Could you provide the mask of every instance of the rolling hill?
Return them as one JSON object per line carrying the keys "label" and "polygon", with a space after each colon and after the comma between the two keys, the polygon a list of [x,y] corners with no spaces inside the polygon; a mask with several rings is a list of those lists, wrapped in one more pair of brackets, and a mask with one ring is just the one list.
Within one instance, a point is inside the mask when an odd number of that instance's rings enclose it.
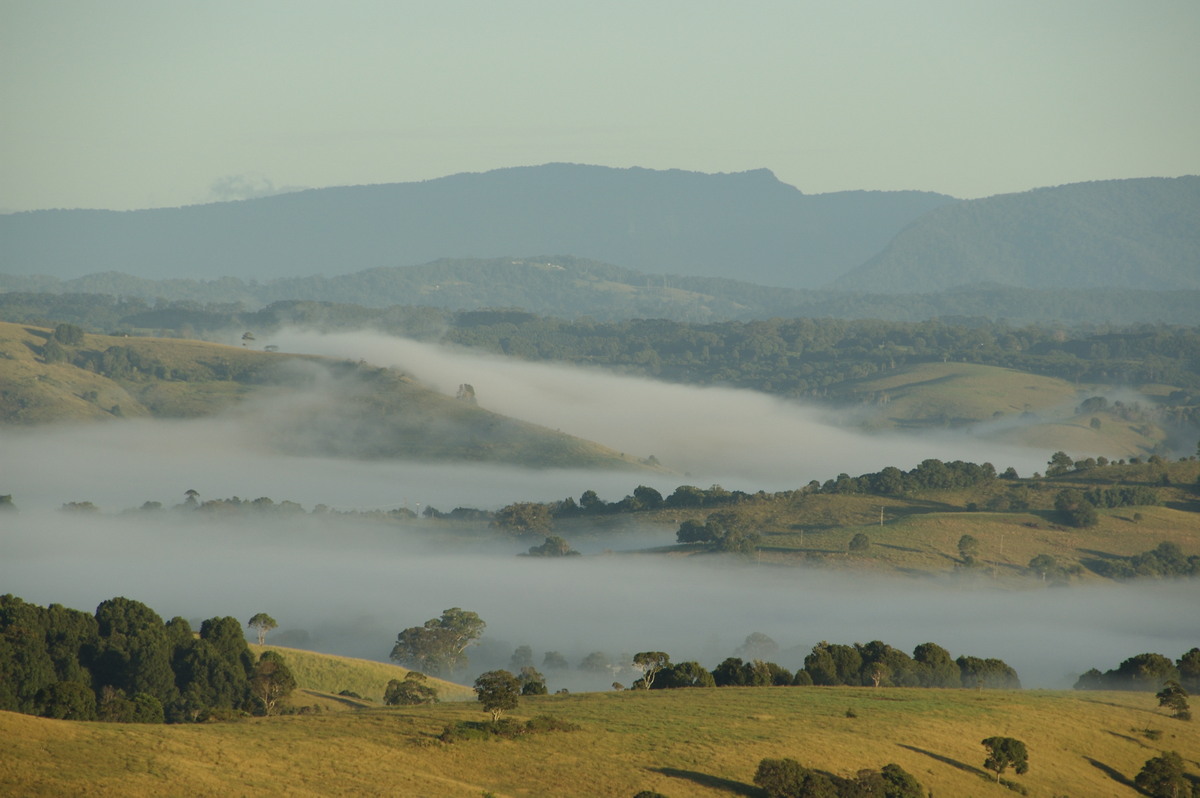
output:
{"label": "rolling hill", "polygon": [[47,363],[47,347],[55,346],[51,330],[0,323],[0,423],[21,425],[69,421],[78,422],[132,418],[190,418],[224,413],[243,419],[265,445],[288,454],[375,458],[410,458],[503,462],[538,467],[639,468],[640,462],[600,445],[487,411],[472,402],[439,394],[398,371],[312,357],[280,354],[188,340],[85,335],[77,346],[62,346]]}
{"label": "rolling hill", "polygon": [[896,762],[936,796],[1003,796],[1013,794],[983,769],[985,754],[979,740],[994,735],[1013,736],[1029,746],[1029,773],[1004,777],[1032,795],[1139,796],[1132,781],[1146,761],[1166,750],[1179,751],[1193,775],[1200,759],[1200,738],[1188,724],[1164,716],[1150,693],[1016,691],[822,687],[729,687],[525,697],[515,715],[521,719],[542,715],[578,725],[578,730],[529,735],[513,740],[439,740],[445,726],[481,722],[486,716],[474,702],[171,726],[71,722],[0,713],[0,732],[8,746],[0,767],[0,793],[34,796],[77,794],[135,797],[180,790],[192,795],[283,794],[302,796],[352,795],[525,796],[630,796],[651,789],[674,798],[762,794],[752,782],[761,758],[793,757],[805,766],[843,777]]}

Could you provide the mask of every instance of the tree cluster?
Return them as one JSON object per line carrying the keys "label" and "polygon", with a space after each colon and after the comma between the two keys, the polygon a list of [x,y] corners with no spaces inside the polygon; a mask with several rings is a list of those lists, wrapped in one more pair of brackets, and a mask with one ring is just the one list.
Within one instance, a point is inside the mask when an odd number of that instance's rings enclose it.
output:
{"label": "tree cluster", "polygon": [[1185,556],[1177,544],[1170,542],[1163,542],[1153,549],[1125,558],[1115,557],[1110,559],[1098,560],[1091,565],[1092,569],[1102,576],[1115,579],[1131,579],[1141,577],[1166,578],[1171,577],[1200,577],[1200,555]]}
{"label": "tree cluster", "polygon": [[[672,664],[665,654],[656,679],[649,685],[650,689],[718,686],[794,686],[825,685],[1020,689],[1020,681],[1015,671],[1001,660],[963,656],[953,659],[948,651],[932,642],[918,645],[911,656],[880,641],[852,645],[832,644],[822,641],[805,658],[804,667],[794,673],[774,662],[756,657],[745,659],[737,656],[726,658],[710,672],[694,661]],[[755,639],[755,647],[762,651],[763,641]],[[754,636],[747,639],[748,647]]]}
{"label": "tree cluster", "polygon": [[120,596],[101,603],[93,615],[54,604],[44,608],[11,595],[0,596],[0,709],[58,718],[136,722],[190,722],[214,713],[253,711],[271,714],[296,683],[279,655],[266,651],[257,662],[249,652],[240,621],[225,616],[205,620],[196,635],[186,620],[176,617],[166,623],[146,605]]}
{"label": "tree cluster", "polygon": [[1116,668],[1103,672],[1093,668],[1082,674],[1074,685],[1074,689],[1157,691],[1170,682],[1176,682],[1189,691],[1200,692],[1200,648],[1192,648],[1174,661],[1161,654],[1150,652],[1143,653],[1127,658]]}
{"label": "tree cluster", "polygon": [[926,792],[917,779],[897,764],[887,764],[881,770],[861,769],[855,776],[847,778],[808,768],[791,758],[765,758],[759,762],[753,781],[765,792],[767,798],[859,798],[863,796],[879,796],[883,798],[925,798]]}

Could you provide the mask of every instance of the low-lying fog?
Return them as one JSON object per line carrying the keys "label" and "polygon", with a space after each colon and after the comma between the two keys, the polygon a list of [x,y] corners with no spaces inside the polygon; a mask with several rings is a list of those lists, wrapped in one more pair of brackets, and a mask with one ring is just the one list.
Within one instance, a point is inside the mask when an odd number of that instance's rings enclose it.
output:
{"label": "low-lying fog", "polygon": [[[979,583],[856,576],[845,572],[785,568],[702,558],[676,559],[617,553],[558,559],[516,557],[530,542],[503,538],[446,549],[429,536],[437,522],[421,522],[405,528],[308,517],[289,524],[248,520],[222,523],[169,512],[97,518],[45,511],[23,513],[5,522],[2,590],[41,604],[55,602],[90,610],[105,599],[121,594],[147,603],[165,618],[231,615],[244,621],[258,611],[268,612],[280,622],[274,642],[386,661],[397,633],[456,606],[475,611],[487,622],[484,645],[472,650],[472,673],[506,665],[517,645],[530,644],[537,666],[546,650],[561,651],[575,669],[586,654],[600,649],[613,658],[643,650],[665,650],[677,661],[696,659],[711,668],[734,651],[752,631],[767,633],[785,652],[775,659],[794,669],[814,643],[882,640],[910,652],[915,645],[931,640],[958,654],[1002,658],[1017,669],[1026,686],[1065,687],[1087,667],[1110,668],[1137,652],[1156,651],[1175,658],[1200,641],[1197,613],[1200,589],[1196,581],[1007,591]],[[605,689],[613,678],[547,672],[551,687]],[[615,539],[613,548],[669,541],[660,531],[657,537]]]}
{"label": "low-lying fog", "polygon": [[[337,355],[401,368],[451,396],[460,383],[473,383],[482,407],[593,440],[640,457],[653,455],[678,473],[535,471],[498,466],[353,461],[277,455],[261,439],[262,419],[288,413],[286,405],[250,407],[236,417],[179,422],[137,421],[0,431],[0,493],[12,494],[20,514],[0,514],[0,592],[88,610],[118,594],[145,602],[166,618],[271,613],[281,624],[274,640],[336,653],[386,660],[397,632],[457,606],[478,612],[489,625],[484,644],[475,650],[473,668],[504,667],[516,645],[532,645],[538,666],[545,650],[558,650],[575,665],[592,650],[618,655],[653,648],[712,667],[755,631],[767,633],[784,649],[778,661],[794,669],[814,643],[882,640],[909,651],[916,643],[935,641],[955,654],[1002,658],[1017,668],[1026,686],[1063,686],[1087,667],[1109,668],[1137,652],[1156,651],[1175,657],[1200,642],[1200,590],[1195,582],[996,592],[987,584],[891,579],[721,561],[603,554],[560,560],[517,558],[532,542],[502,538],[441,547],[428,535],[434,521],[391,528],[310,517],[286,525],[275,521],[216,523],[169,512],[115,516],[148,500],[177,505],[191,488],[204,498],[269,498],[342,509],[500,507],[513,501],[561,499],[591,489],[613,502],[645,483],[667,494],[680,484],[774,491],[893,465],[906,469],[929,457],[1013,465],[1023,476],[1044,468],[1050,452],[1005,447],[967,435],[865,435],[838,427],[816,410],[747,391],[694,388],[583,370],[472,355],[374,334],[319,335],[292,331],[271,341],[290,351]],[[672,530],[656,530],[640,537],[570,541],[586,553],[670,543]],[[56,511],[69,501],[92,501],[108,514],[80,516]],[[570,681],[548,672],[552,688],[608,685]]]}

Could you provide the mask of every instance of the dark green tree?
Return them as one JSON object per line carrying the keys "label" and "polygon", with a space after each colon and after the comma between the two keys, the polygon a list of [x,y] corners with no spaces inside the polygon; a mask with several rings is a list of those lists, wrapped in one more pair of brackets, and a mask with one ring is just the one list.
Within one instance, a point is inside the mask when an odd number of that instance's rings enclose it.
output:
{"label": "dark green tree", "polygon": [[175,703],[179,695],[171,665],[172,649],[162,620],[155,612],[142,603],[120,597],[101,602],[96,611],[99,640],[99,655],[93,668],[94,686],[109,685],[124,691],[127,696],[143,693],[154,696],[165,706]]}
{"label": "dark green tree", "polygon": [[437,689],[428,683],[428,676],[418,671],[409,671],[403,680],[391,679],[387,684],[384,695],[384,703],[390,705],[416,705],[434,703],[438,702]]}
{"label": "dark green tree", "polygon": [[1025,744],[1021,741],[1014,738],[997,736],[984,739],[981,743],[988,753],[984,763],[984,767],[995,772],[997,784],[1002,774],[1007,768],[1012,767],[1017,774],[1025,774],[1028,770],[1028,754]]}
{"label": "dark green tree", "polygon": [[271,715],[275,713],[279,701],[290,695],[295,689],[297,685],[295,678],[281,655],[274,651],[263,651],[255,666],[253,676],[250,681],[251,694],[257,701],[264,714]]}
{"label": "dark green tree", "polygon": [[493,722],[497,721],[505,711],[515,710],[518,706],[521,686],[519,680],[511,673],[505,670],[493,670],[482,674],[474,681],[474,689],[477,694],[477,700],[483,704],[484,710],[490,713]]}
{"label": "dark green tree", "polygon": [[917,645],[913,652],[913,659],[916,664],[916,673],[922,687],[961,687],[961,672],[947,650],[931,642]]}
{"label": "dark green tree", "polygon": [[1162,689],[1156,695],[1159,706],[1168,710],[1175,719],[1187,721],[1191,721],[1191,715],[1187,698],[1189,693],[1176,681],[1171,680],[1165,683]]}
{"label": "dark green tree", "polygon": [[667,689],[697,687],[716,687],[713,674],[694,661],[688,661],[674,664],[663,669],[653,683],[650,689]]}
{"label": "dark green tree", "polygon": [[1192,692],[1200,692],[1200,648],[1194,647],[1180,657],[1176,664],[1179,675],[1179,682],[1186,689]]}
{"label": "dark green tree", "polygon": [[848,547],[848,551],[856,553],[862,553],[867,552],[870,548],[871,542],[869,536],[861,532],[854,535],[849,542]]}
{"label": "dark green tree", "polygon": [[964,534],[959,540],[957,546],[962,562],[967,565],[973,565],[978,557],[980,550],[980,544],[976,538],[968,534]]}
{"label": "dark green tree", "polygon": [[544,675],[530,665],[520,669],[518,677],[521,687],[520,691],[522,696],[537,695],[547,695],[548,689]]}
{"label": "dark green tree", "polygon": [[1184,775],[1184,763],[1182,757],[1174,751],[1170,751],[1146,761],[1134,780],[1135,785],[1152,798],[1186,798],[1197,793]]}
{"label": "dark green tree", "polygon": [[87,685],[72,681],[58,681],[45,688],[39,702],[42,708],[41,714],[45,717],[70,720],[96,720],[96,696]]}
{"label": "dark green tree", "polygon": [[753,780],[756,785],[763,789],[768,798],[838,798],[838,792],[832,781],[822,774],[805,768],[796,760],[789,758],[778,759],[766,758],[760,761]]}
{"label": "dark green tree", "polygon": [[399,633],[390,656],[392,660],[411,668],[435,676],[449,673],[467,664],[466,649],[480,637],[486,625],[477,614],[456,607],[445,610],[440,618],[430,619],[422,626],[409,628]]}

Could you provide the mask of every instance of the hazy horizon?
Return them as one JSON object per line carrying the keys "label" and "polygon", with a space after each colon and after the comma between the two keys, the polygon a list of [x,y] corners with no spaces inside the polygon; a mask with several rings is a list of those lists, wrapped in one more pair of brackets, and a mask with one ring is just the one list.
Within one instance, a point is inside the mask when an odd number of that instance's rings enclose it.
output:
{"label": "hazy horizon", "polygon": [[1087,180],[1197,174],[1200,156],[1194,144],[1200,105],[1187,101],[1199,72],[1200,5],[1182,0],[1137,4],[1083,0],[968,4],[931,0],[901,5],[869,2],[712,5],[616,2],[597,7],[523,0],[494,7],[476,4],[297,3],[99,4],[71,0],[56,4],[0,3],[0,65],[8,78],[0,86],[5,144],[0,150],[0,213],[45,208],[152,208],[261,196],[297,188],[403,182],[549,161],[722,173],[767,168],[806,194],[848,190],[929,190],[967,199]]}

